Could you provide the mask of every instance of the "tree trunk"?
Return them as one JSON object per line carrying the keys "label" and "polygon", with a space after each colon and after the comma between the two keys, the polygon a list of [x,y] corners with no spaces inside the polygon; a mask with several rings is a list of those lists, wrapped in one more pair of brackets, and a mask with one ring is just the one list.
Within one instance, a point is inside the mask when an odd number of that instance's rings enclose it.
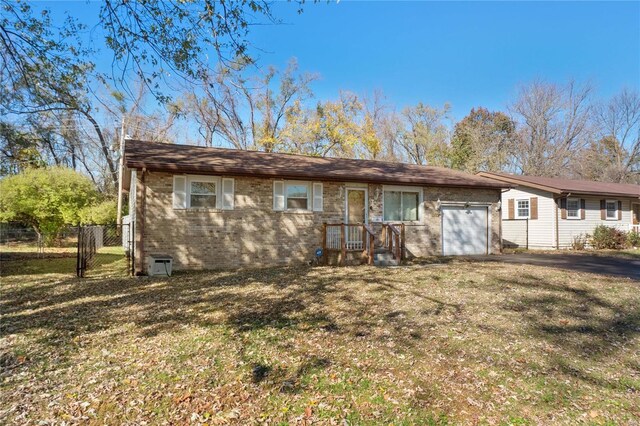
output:
{"label": "tree trunk", "polygon": [[101,149],[104,156],[110,173],[111,174],[113,186],[116,191],[118,190],[118,171],[109,150],[106,140],[103,135],[100,127],[96,120],[94,119],[88,111],[83,110],[79,112],[81,112],[91,123],[95,130],[99,140]]}

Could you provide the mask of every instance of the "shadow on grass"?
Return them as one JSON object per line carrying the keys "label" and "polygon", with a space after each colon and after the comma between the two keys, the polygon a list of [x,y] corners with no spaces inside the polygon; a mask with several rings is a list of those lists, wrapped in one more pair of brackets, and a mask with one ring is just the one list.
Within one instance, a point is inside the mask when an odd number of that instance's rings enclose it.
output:
{"label": "shadow on grass", "polygon": [[625,342],[640,333],[640,306],[624,300],[614,303],[603,298],[593,289],[583,287],[577,288],[570,285],[541,281],[538,277],[526,274],[517,279],[507,279],[501,278],[497,280],[497,287],[510,288],[516,287],[531,290],[505,304],[502,308],[518,312],[531,331],[540,337],[558,346],[571,348],[578,357],[595,357],[604,356],[616,350],[617,344]]}
{"label": "shadow on grass", "polygon": [[[54,284],[37,282],[4,286],[0,292],[0,306],[5,317],[0,336],[46,330],[41,344],[53,347],[70,346],[74,338],[132,323],[143,338],[165,332],[180,332],[185,325],[208,327],[223,326],[238,334],[267,329],[325,332],[329,340],[334,335],[382,341],[392,340],[399,350],[410,348],[423,338],[425,322],[440,325],[461,320],[481,329],[482,324],[469,323],[464,305],[432,297],[419,285],[406,284],[408,275],[381,274],[370,267],[344,268],[276,267],[241,271],[213,271],[177,274],[170,278],[138,278],[64,279]],[[504,304],[486,304],[488,310],[516,312],[534,337],[569,349],[576,357],[598,359],[619,349],[623,343],[640,333],[640,307],[624,301],[613,303],[602,298],[593,290],[555,283],[533,275],[507,278],[487,272],[488,284],[462,281],[459,285],[475,291],[498,292],[520,289],[516,296]],[[266,364],[254,365],[252,380],[257,384],[276,373]],[[394,307],[393,299],[398,297],[412,300],[417,312],[410,312]],[[311,360],[300,369],[326,368],[330,360]],[[388,333],[376,334],[371,332],[383,324]],[[296,377],[285,379],[295,392]]]}

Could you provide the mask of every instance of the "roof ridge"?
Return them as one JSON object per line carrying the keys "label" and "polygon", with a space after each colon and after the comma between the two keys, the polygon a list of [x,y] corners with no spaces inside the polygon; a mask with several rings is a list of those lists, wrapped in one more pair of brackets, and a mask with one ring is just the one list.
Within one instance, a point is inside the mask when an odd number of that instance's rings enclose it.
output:
{"label": "roof ridge", "polygon": [[261,155],[269,155],[280,156],[282,155],[312,159],[329,160],[337,160],[353,162],[369,162],[387,164],[404,165],[404,166],[425,168],[438,169],[463,175],[472,175],[463,171],[442,166],[426,165],[410,163],[401,161],[370,159],[350,158],[340,157],[326,157],[295,153],[281,152],[268,152],[256,150],[218,147],[211,147],[196,145],[171,143],[155,141],[149,141],[138,139],[127,139],[127,141],[149,144],[159,144],[182,147],[194,148],[206,150],[221,150],[233,152],[238,152],[253,153]]}
{"label": "roof ridge", "polygon": [[259,176],[277,177],[287,179],[317,179],[331,181],[357,181],[391,184],[469,187],[498,188],[512,187],[513,185],[459,171],[437,166],[428,166],[389,161],[314,156],[286,153],[272,153],[224,148],[177,144],[129,139],[130,143],[125,145],[125,163],[127,167],[132,168],[183,173]]}

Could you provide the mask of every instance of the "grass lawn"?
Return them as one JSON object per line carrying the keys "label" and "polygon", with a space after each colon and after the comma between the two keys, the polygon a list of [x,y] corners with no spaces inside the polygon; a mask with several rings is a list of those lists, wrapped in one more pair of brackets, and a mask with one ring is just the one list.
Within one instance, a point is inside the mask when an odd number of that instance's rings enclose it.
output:
{"label": "grass lawn", "polygon": [[109,265],[102,276],[80,280],[61,273],[45,260],[6,261],[2,264],[0,350],[0,424],[92,423],[97,424],[422,424],[630,424],[640,419],[640,281],[527,266],[461,261],[394,268],[355,267],[277,268],[250,271],[179,274],[169,279],[107,277],[115,265]]}

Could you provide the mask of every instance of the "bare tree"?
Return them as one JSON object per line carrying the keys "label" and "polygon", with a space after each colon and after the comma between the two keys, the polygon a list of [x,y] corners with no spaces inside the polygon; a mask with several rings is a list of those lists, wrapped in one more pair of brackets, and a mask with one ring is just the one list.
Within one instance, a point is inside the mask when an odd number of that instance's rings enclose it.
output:
{"label": "bare tree", "polygon": [[596,126],[597,138],[585,152],[584,161],[578,162],[580,175],[589,179],[617,182],[625,182],[640,183],[640,92],[625,89],[605,103],[597,104],[594,109],[593,117]]}
{"label": "bare tree", "polygon": [[518,126],[518,138],[514,152],[514,169],[524,174],[552,176],[565,174],[569,172],[572,159],[589,143],[591,134],[590,121],[591,106],[589,100],[592,91],[590,85],[579,85],[573,81],[562,87],[541,81],[537,81],[522,87],[516,100],[509,108]]}
{"label": "bare tree", "polygon": [[282,142],[281,134],[285,126],[288,113],[295,105],[308,99],[313,95],[309,85],[319,77],[311,73],[299,73],[297,62],[293,58],[282,73],[272,66],[262,75],[251,78],[245,77],[242,70],[226,68],[219,70],[217,74],[205,76],[201,89],[189,91],[184,97],[183,113],[198,124],[198,131],[202,137],[206,146],[216,145],[216,139],[237,149],[261,149],[269,152],[277,150]]}

